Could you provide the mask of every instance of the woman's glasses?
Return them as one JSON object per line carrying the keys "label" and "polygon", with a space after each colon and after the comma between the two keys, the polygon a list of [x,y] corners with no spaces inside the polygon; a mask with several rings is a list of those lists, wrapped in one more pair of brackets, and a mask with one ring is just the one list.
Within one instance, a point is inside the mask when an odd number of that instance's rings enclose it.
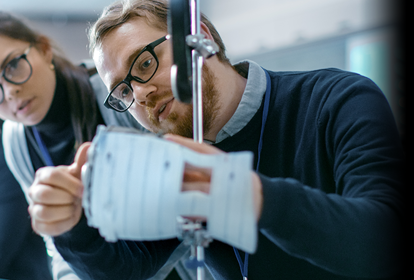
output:
{"label": "woman's glasses", "polygon": [[[28,81],[32,74],[32,67],[27,58],[27,56],[32,46],[29,46],[23,54],[13,59],[7,63],[1,75],[4,79],[6,81],[12,84],[20,85]],[[4,90],[2,84],[0,84],[0,105],[4,100]]]}

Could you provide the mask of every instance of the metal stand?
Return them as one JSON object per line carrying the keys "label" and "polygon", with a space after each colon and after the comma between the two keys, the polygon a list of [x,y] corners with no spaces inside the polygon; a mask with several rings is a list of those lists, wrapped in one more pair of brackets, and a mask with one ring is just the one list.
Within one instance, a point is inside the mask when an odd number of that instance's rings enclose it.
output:
{"label": "metal stand", "polygon": [[200,280],[204,279],[204,248],[207,247],[212,240],[207,231],[205,225],[201,222],[194,222],[188,219],[181,217],[177,217],[178,233],[178,238],[183,240],[184,244],[191,247],[191,254],[190,258],[186,262],[186,267],[190,269],[197,269],[197,279]]}
{"label": "metal stand", "polygon": [[[186,45],[191,49],[192,85],[193,117],[193,136],[195,142],[203,143],[203,111],[202,88],[202,69],[204,60],[214,55],[218,52],[218,47],[213,41],[205,39],[203,34],[200,31],[200,19],[199,0],[187,0],[179,1],[175,0],[170,2],[171,7],[170,24],[175,24],[186,29],[186,15],[180,20],[180,14],[188,8],[187,3],[189,5],[191,28],[191,33],[185,36]],[[177,217],[177,222],[179,235],[178,237],[183,240],[184,244],[191,246],[191,258],[186,262],[187,268],[197,269],[197,280],[204,280],[204,249],[212,240],[202,222],[198,221],[194,222],[188,219],[181,217]],[[179,84],[182,73],[179,73],[180,69],[185,73],[187,62],[179,60],[183,53],[178,53],[179,49],[174,50],[174,64],[171,70],[171,79],[173,92],[176,97],[184,102],[188,100],[185,85]],[[177,44],[178,48],[182,48],[182,42],[175,41],[173,45],[173,49]],[[181,37],[183,31],[179,30],[177,36]],[[169,27],[174,31],[174,27]],[[184,48],[184,53],[188,50]],[[173,38],[176,34],[172,34]]]}

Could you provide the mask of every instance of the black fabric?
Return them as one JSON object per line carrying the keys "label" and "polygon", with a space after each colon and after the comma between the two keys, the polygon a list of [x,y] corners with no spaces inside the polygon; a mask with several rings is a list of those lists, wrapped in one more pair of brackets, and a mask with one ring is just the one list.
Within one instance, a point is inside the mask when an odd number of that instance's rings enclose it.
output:
{"label": "black fabric", "polygon": [[[53,100],[48,112],[42,121],[35,126],[47,148],[55,166],[63,164],[67,165],[72,163],[75,153],[74,147],[75,141],[73,130],[71,124],[70,112],[67,89],[63,87],[63,83],[58,78]],[[26,138],[28,143],[29,152],[35,171],[46,164],[43,158],[41,151],[38,146],[34,137],[31,127],[25,127]]]}
{"label": "black fabric", "polygon": [[48,258],[43,239],[32,231],[30,217],[27,210],[28,204],[19,185],[8,168],[5,161],[2,141],[0,141],[0,224],[0,278],[22,280],[30,279],[37,280],[45,280],[52,279],[48,264]]}

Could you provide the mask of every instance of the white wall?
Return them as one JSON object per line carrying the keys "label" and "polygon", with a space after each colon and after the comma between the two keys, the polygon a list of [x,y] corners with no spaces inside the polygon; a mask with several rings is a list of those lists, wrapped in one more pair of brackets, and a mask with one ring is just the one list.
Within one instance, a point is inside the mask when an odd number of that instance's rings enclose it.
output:
{"label": "white wall", "polygon": [[[381,87],[389,100],[399,123],[399,127],[403,126],[402,116],[403,92],[400,88],[401,76],[395,73],[401,73],[401,50],[395,39],[396,27],[395,23],[398,19],[396,0],[219,0],[200,0],[201,9],[213,22],[226,44],[228,57],[234,62],[244,58],[254,59],[263,66],[273,70],[306,70],[327,67],[335,67],[358,72],[371,78]],[[34,27],[54,39],[72,61],[76,63],[88,58],[86,30],[90,22],[95,20],[105,6],[113,0],[72,0],[68,1],[50,0],[0,0],[0,10],[6,10],[29,17]]]}
{"label": "white wall", "polygon": [[299,42],[316,40],[326,37],[331,37],[346,32],[362,30],[375,26],[382,25],[393,20],[393,11],[395,1],[389,0],[271,0],[228,0],[224,1],[214,0],[209,0],[210,6],[211,18],[227,45],[229,56],[240,56],[245,53],[251,53],[255,51],[285,47]]}
{"label": "white wall", "polygon": [[[327,37],[332,37],[345,32],[363,30],[369,27],[381,25],[391,21],[394,17],[392,12],[394,0],[254,0],[199,0],[203,11],[212,21],[220,33],[227,47],[229,57],[237,57],[257,51],[270,50],[297,44],[299,42],[307,42]],[[0,9],[23,15],[32,19],[35,27],[56,39],[72,60],[77,61],[88,57],[88,53],[85,47],[87,43],[85,32],[89,22],[93,20],[111,0],[72,0],[68,1],[48,0],[0,0]],[[65,22],[65,17],[70,19]]]}

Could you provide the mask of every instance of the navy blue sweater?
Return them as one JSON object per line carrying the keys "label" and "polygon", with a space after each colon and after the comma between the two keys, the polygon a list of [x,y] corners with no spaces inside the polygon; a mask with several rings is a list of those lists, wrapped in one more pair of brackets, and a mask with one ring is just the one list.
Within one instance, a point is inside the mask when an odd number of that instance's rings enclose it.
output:
{"label": "navy blue sweater", "polygon": [[[401,260],[400,243],[403,214],[402,193],[403,152],[393,116],[386,99],[377,86],[370,80],[359,75],[335,69],[326,69],[306,72],[269,72],[272,80],[269,114],[266,122],[259,174],[263,185],[263,210],[259,225],[260,231],[258,249],[249,259],[249,279],[341,279],[390,278],[398,273]],[[177,244],[178,240],[167,240],[156,242],[119,241],[115,243],[106,243],[96,230],[88,227],[84,218],[69,232],[54,239],[59,251],[83,279],[144,279],[154,274],[161,267]],[[217,279],[241,279],[239,266],[231,247],[214,240],[205,251],[208,268]],[[248,123],[240,132],[215,145],[225,151],[253,151],[257,160],[257,147],[260,133],[262,109]]]}

